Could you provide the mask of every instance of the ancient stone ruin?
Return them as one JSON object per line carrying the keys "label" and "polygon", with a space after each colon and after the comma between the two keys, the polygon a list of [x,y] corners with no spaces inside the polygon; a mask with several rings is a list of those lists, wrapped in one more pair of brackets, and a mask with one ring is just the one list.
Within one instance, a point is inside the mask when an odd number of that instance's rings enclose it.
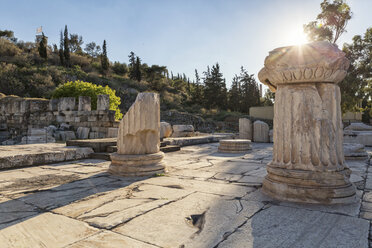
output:
{"label": "ancient stone ruin", "polygon": [[50,100],[33,98],[23,98],[15,96],[7,96],[0,98],[0,140],[3,144],[30,143],[40,143],[53,142],[54,140],[85,139],[116,137],[118,123],[115,119],[115,111],[109,109],[109,95],[99,95],[97,102],[97,110],[91,110],[91,98],[84,96],[79,97],[78,103],[74,97],[68,97]]}
{"label": "ancient stone ruin", "polygon": [[251,150],[251,141],[246,139],[227,139],[225,140],[220,140],[218,150],[218,152],[225,153],[245,153]]}
{"label": "ancient stone ruin", "polygon": [[349,203],[355,201],[355,187],[348,181],[351,172],[345,164],[343,150],[343,135],[340,105],[340,90],[338,84],[346,75],[349,63],[344,54],[334,45],[327,42],[314,42],[301,46],[282,47],[273,50],[265,60],[265,65],[258,75],[260,81],[268,86],[271,90],[276,92],[274,111],[274,137],[273,158],[267,167],[268,174],[263,183],[263,192],[277,199],[299,202],[332,204],[337,203]]}
{"label": "ancient stone ruin", "polygon": [[165,166],[162,160],[164,156],[164,153],[160,151],[160,102],[159,95],[155,93],[139,93],[134,104],[130,108],[121,121],[119,127],[117,146],[117,152],[111,155],[111,164],[109,168],[110,173],[123,176],[141,176],[152,175],[165,172]]}

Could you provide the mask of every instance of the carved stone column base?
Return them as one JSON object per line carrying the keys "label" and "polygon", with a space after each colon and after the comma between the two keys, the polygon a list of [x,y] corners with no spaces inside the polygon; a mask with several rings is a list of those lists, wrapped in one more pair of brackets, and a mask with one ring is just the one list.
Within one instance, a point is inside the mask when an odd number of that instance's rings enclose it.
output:
{"label": "carved stone column base", "polygon": [[225,153],[244,153],[250,150],[251,150],[251,141],[246,139],[231,139],[227,140],[220,140],[218,150],[218,152]]}
{"label": "carved stone column base", "polygon": [[111,154],[111,163],[108,172],[115,175],[126,176],[149,176],[153,175],[157,173],[165,173],[166,169],[165,165],[162,161],[164,154],[163,152],[156,152],[158,153],[135,155],[128,155],[115,153]]}
{"label": "carved stone column base", "polygon": [[347,204],[356,202],[356,197],[355,188],[349,181],[350,172],[347,168],[341,171],[325,171],[321,172],[315,171],[293,170],[275,167],[269,165],[267,166],[268,174],[265,178],[263,184],[263,192],[272,197],[279,200],[303,203],[334,204]]}

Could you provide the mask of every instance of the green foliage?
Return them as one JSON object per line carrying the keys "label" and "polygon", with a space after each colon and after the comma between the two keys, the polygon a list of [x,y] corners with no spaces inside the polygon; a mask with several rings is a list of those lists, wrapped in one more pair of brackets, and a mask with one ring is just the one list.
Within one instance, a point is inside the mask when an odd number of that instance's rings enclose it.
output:
{"label": "green foliage", "polygon": [[112,68],[114,72],[115,73],[119,75],[126,75],[128,72],[128,68],[126,64],[125,63],[121,63],[116,61],[113,65]]}
{"label": "green foliage", "polygon": [[40,56],[40,57],[46,60],[47,60],[47,40],[43,32],[42,35],[40,42],[39,43],[38,51]]}
{"label": "green foliage", "polygon": [[93,110],[97,108],[97,96],[102,94],[109,95],[110,101],[110,110],[116,111],[115,115],[116,119],[121,119],[123,115],[118,107],[121,103],[121,99],[116,96],[116,91],[112,89],[107,86],[103,87],[103,86],[77,80],[78,81],[71,81],[61,85],[57,87],[53,93],[52,98],[71,97],[76,97],[77,101],[79,96],[90,96],[91,100],[92,108]]}
{"label": "green foliage", "polygon": [[335,44],[338,39],[346,30],[346,26],[352,15],[349,5],[344,2],[344,0],[333,0],[333,2],[329,2],[329,0],[324,0],[321,4],[321,13],[317,16],[316,20],[304,25],[304,31],[308,36],[309,40],[313,41],[326,40]]}
{"label": "green foliage", "polygon": [[103,51],[101,57],[101,65],[102,71],[106,74],[109,68],[109,61],[107,55],[106,39],[105,41],[104,39],[103,46]]}
{"label": "green foliage", "polygon": [[368,28],[364,35],[365,36],[357,35],[353,37],[353,43],[349,44],[344,44],[343,50],[346,54],[346,56],[351,62],[347,75],[343,81],[339,84],[341,91],[341,106],[343,112],[349,111],[362,110],[372,116],[372,63],[371,65],[372,57],[372,28]]}
{"label": "green foliage", "polygon": [[225,80],[222,73],[221,74],[220,68],[218,63],[215,64],[217,65],[213,65],[211,71],[208,66],[208,68],[206,72],[204,72],[204,77],[205,75],[204,82],[205,87],[204,90],[204,94],[205,106],[208,108],[213,108],[226,109],[227,103],[227,92]]}
{"label": "green foliage", "polygon": [[2,38],[0,38],[0,57],[7,56],[15,56],[21,53],[22,51],[13,43],[6,39]]}
{"label": "green foliage", "polygon": [[65,25],[64,36],[63,44],[64,46],[63,52],[64,56],[64,64],[66,67],[70,67],[70,49],[68,33],[67,25]]}

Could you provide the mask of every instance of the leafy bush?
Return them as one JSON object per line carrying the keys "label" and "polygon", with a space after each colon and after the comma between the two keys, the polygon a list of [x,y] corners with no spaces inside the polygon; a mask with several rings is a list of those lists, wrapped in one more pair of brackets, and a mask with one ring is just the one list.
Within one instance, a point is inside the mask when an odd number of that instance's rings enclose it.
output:
{"label": "leafy bush", "polygon": [[103,86],[77,80],[73,82],[71,81],[61,85],[56,88],[52,95],[52,98],[71,97],[76,97],[77,101],[79,96],[90,96],[93,110],[97,109],[97,96],[104,94],[109,95],[110,103],[110,110],[116,111],[115,116],[116,119],[121,119],[123,115],[120,111],[119,106],[122,100],[116,95],[116,91],[112,89],[107,86],[103,87]]}
{"label": "leafy bush", "polygon": [[21,51],[15,44],[14,44],[10,41],[3,38],[0,38],[0,56],[14,56],[22,52]]}

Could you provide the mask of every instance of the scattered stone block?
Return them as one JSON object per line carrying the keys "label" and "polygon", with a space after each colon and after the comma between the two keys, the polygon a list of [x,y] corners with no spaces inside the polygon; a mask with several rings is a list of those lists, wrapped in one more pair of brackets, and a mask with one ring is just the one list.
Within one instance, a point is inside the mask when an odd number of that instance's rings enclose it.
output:
{"label": "scattered stone block", "polygon": [[274,141],[273,136],[273,130],[272,128],[269,132],[269,137],[270,143],[273,143],[273,139]]}
{"label": "scattered stone block", "polygon": [[75,97],[63,97],[65,98],[60,98],[58,104],[58,111],[71,111],[75,110],[76,102],[76,101]]}
{"label": "scattered stone block", "polygon": [[109,110],[110,105],[109,96],[110,95],[98,95],[97,98],[97,110]]}
{"label": "scattered stone block", "polygon": [[49,111],[58,111],[58,107],[59,99],[51,99],[49,102]]}
{"label": "scattered stone block", "polygon": [[173,132],[172,137],[191,137],[195,136],[194,127],[191,125],[173,125]]}
{"label": "scattered stone block", "polygon": [[240,118],[239,121],[239,138],[241,139],[245,139],[252,140],[252,124],[251,120],[250,120],[246,118]]}
{"label": "scattered stone block", "polygon": [[254,142],[258,142],[267,143],[269,142],[269,128],[268,124],[262,121],[255,121],[253,124],[253,138]]}
{"label": "scattered stone block", "polygon": [[74,132],[72,131],[59,131],[56,133],[58,133],[57,135],[59,139],[60,140],[65,141],[72,140],[76,139],[76,136]]}
{"label": "scattered stone block", "polygon": [[88,139],[89,137],[90,128],[84,127],[79,127],[77,130],[77,138],[80,139]]}
{"label": "scattered stone block", "polygon": [[165,122],[160,122],[160,138],[166,138],[171,136],[172,134],[172,127],[169,123]]}
{"label": "scattered stone block", "polygon": [[91,111],[91,97],[87,96],[79,96],[79,100],[78,111]]}
{"label": "scattered stone block", "polygon": [[368,157],[368,155],[364,148],[365,146],[361,144],[351,143],[344,143],[343,146],[345,159],[367,159]]}
{"label": "scattered stone block", "polygon": [[107,138],[116,138],[118,136],[118,132],[119,128],[108,128],[107,131]]}
{"label": "scattered stone block", "polygon": [[372,131],[372,126],[367,125],[363,123],[351,123],[350,125],[344,128],[344,130],[359,131]]}

